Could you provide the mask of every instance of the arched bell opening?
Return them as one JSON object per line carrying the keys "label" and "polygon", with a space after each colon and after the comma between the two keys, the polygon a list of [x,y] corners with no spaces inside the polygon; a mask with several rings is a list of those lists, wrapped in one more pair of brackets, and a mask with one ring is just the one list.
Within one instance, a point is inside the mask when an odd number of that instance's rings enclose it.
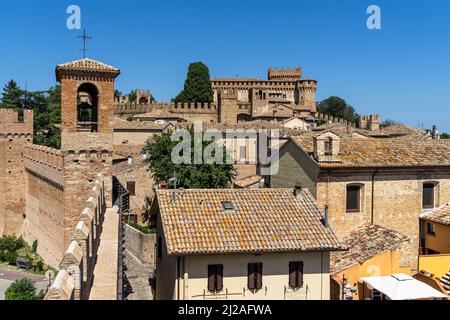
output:
{"label": "arched bell opening", "polygon": [[90,83],[84,83],[78,88],[77,95],[77,132],[98,132],[98,90],[96,86]]}

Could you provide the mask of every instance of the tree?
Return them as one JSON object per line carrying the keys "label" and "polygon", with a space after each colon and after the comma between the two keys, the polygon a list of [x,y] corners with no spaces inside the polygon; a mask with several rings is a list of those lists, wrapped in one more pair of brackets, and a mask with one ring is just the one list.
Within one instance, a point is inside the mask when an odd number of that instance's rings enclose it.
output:
{"label": "tree", "polygon": [[443,132],[440,136],[441,139],[450,139],[450,134],[444,133]]}
{"label": "tree", "polygon": [[381,124],[381,127],[386,128],[384,127],[388,127],[390,126],[400,124],[397,121],[389,119],[384,120]]}
{"label": "tree", "polygon": [[128,93],[129,99],[129,100],[131,103],[136,102],[137,97],[137,93],[136,90],[131,90],[129,94]]}
{"label": "tree", "polygon": [[17,84],[14,80],[10,80],[5,86],[3,89],[3,92],[1,101],[1,105],[3,108],[20,109],[23,107],[22,100],[23,91],[19,88]]}
{"label": "tree", "polygon": [[190,63],[188,70],[187,77],[184,84],[184,88],[173,101],[176,102],[189,102],[208,103],[213,101],[213,92],[210,77],[209,70],[207,66],[201,62]]}
{"label": "tree", "polygon": [[17,280],[9,286],[5,293],[5,300],[43,300],[43,291],[36,295],[36,288],[34,284],[31,280],[27,279],[20,279],[22,280]]}
{"label": "tree", "polygon": [[60,102],[61,96],[61,86],[57,85],[44,92],[31,92],[28,104],[34,111],[34,143],[37,144],[59,149],[61,142],[60,130],[59,130],[58,126],[61,122],[61,106]]}
{"label": "tree", "polygon": [[354,108],[350,105],[343,99],[335,96],[332,96],[320,102],[317,107],[318,112],[333,116],[334,117],[338,117],[351,122],[356,123],[359,121],[359,115],[356,113]]}
{"label": "tree", "polygon": [[[173,188],[175,184],[171,180],[175,175],[176,179],[177,187],[189,189],[200,188],[228,188],[235,175],[235,171],[232,164],[194,164],[194,130],[192,126],[189,130],[191,138],[191,164],[185,164],[175,165],[172,160],[172,151],[179,142],[171,140],[172,133],[168,132],[155,136],[153,142],[147,142],[144,151],[147,155],[146,161],[156,182],[169,181],[169,187]],[[202,141],[202,153],[210,143],[207,141]],[[223,153],[226,154],[225,147]]]}

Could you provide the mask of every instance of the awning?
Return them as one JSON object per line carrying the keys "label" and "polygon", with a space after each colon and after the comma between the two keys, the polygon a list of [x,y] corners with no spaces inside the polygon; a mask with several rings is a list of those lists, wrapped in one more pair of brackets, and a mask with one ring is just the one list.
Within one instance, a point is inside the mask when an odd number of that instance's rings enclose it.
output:
{"label": "awning", "polygon": [[372,290],[375,289],[377,290],[392,300],[405,300],[428,299],[437,299],[448,298],[448,296],[426,284],[406,274],[395,274],[388,276],[366,277],[360,279]]}

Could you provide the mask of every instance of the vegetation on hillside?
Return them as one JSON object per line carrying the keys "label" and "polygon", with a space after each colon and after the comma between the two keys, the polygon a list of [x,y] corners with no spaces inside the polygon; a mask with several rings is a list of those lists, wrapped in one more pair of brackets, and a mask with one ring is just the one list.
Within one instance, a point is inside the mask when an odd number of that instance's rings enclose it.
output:
{"label": "vegetation on hillside", "polygon": [[213,101],[213,92],[211,84],[210,75],[209,70],[207,66],[201,62],[190,63],[188,70],[187,77],[184,84],[184,88],[177,96],[173,101],[181,103],[186,102],[190,102],[207,103]]}
{"label": "vegetation on hillside", "polygon": [[35,241],[31,247],[21,238],[17,238],[16,236],[3,236],[0,240],[0,262],[5,262],[12,266],[16,266],[16,258],[24,258],[29,260],[31,267],[31,271],[38,273],[48,270],[48,266],[44,263],[41,257],[36,253],[37,249],[37,241]]}

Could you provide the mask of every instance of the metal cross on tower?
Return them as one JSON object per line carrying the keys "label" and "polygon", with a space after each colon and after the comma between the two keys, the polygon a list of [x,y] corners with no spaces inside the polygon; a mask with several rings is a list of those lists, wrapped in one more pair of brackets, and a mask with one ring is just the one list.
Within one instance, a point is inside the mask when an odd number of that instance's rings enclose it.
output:
{"label": "metal cross on tower", "polygon": [[83,35],[77,37],[83,39],[83,49],[80,49],[80,51],[83,51],[83,57],[85,60],[86,56],[86,44],[87,40],[91,40],[93,38],[91,37],[86,35],[86,31],[84,28],[83,33]]}

